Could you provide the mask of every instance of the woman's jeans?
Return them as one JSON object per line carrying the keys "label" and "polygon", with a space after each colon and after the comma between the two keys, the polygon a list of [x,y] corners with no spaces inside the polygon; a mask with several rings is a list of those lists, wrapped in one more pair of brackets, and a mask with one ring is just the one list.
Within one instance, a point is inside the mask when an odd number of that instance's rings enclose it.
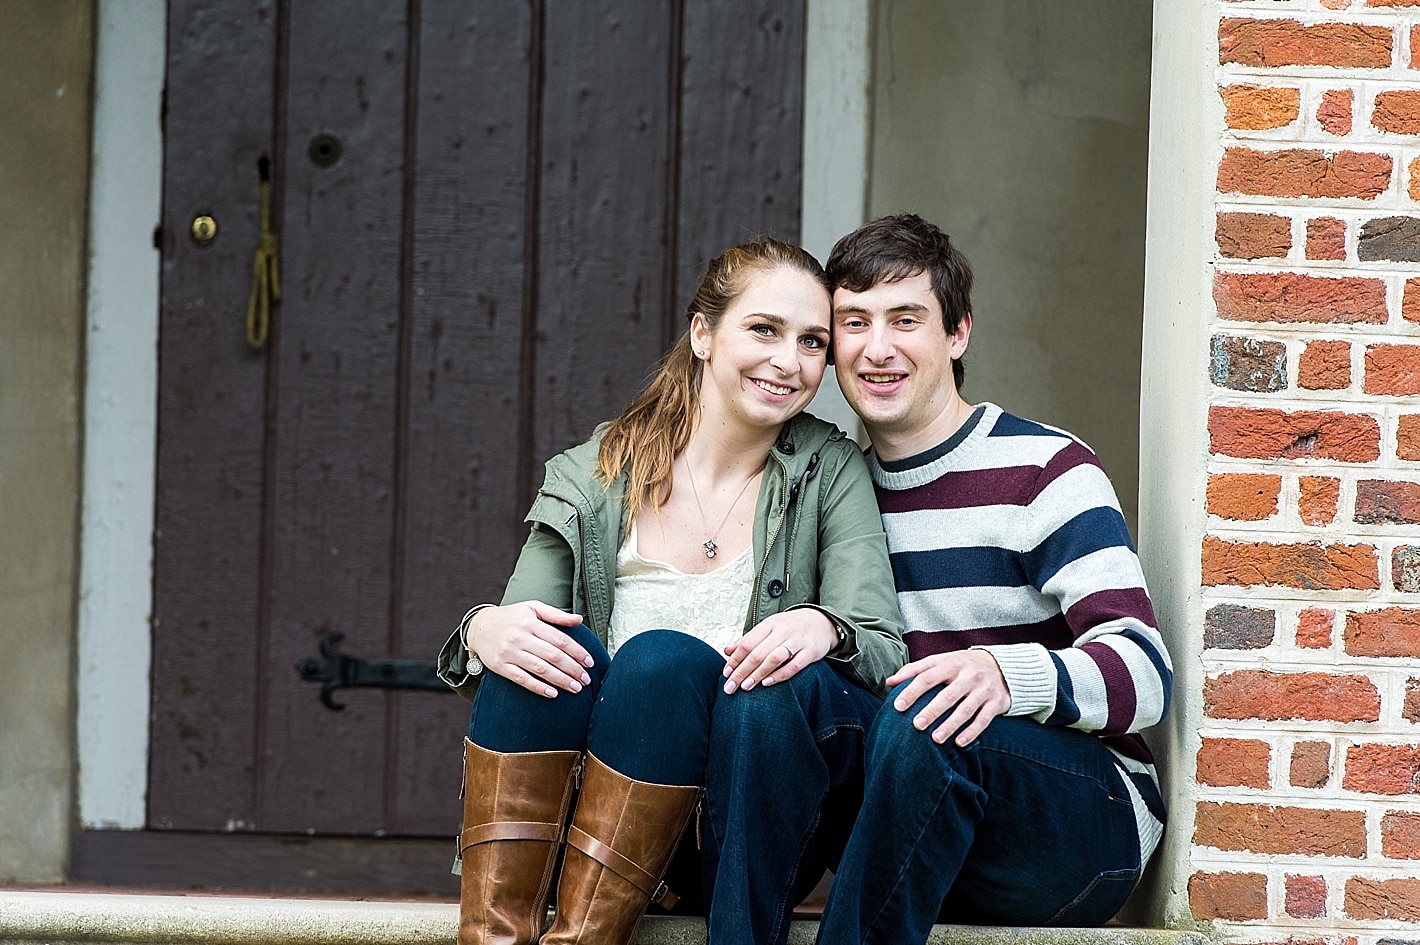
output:
{"label": "woman's jeans", "polygon": [[933,688],[905,713],[891,706],[906,682],[889,696],[872,727],[867,750],[867,780],[862,812],[841,861],[821,925],[819,945],[925,942],[933,922],[1025,926],[1098,926],[1113,916],[1135,885],[1141,867],[1138,834],[1132,803],[1110,753],[1095,735],[1018,718],[998,716],[970,746],[940,745],[911,725],[915,715],[938,691]]}
{"label": "woman's jeans", "polygon": [[[552,699],[533,694],[490,672],[480,685],[473,701],[469,738],[479,746],[498,752],[586,750],[623,775],[646,782],[705,786],[704,823],[695,825],[710,941],[719,943],[784,943],[793,909],[842,849],[861,798],[865,734],[881,702],[819,661],[784,682],[727,695],[722,692],[724,656],[694,637],[667,629],[633,636],[611,660],[591,630],[582,625],[568,632],[593,656],[592,683],[577,694],[561,691]],[[695,848],[684,842],[667,882],[678,894],[687,892],[682,872],[695,869]]]}

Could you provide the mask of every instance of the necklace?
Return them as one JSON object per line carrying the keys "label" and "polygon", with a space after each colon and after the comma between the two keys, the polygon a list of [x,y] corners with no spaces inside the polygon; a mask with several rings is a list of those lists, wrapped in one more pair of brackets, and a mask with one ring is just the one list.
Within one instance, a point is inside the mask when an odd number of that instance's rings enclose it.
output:
{"label": "necklace", "polygon": [[709,532],[709,536],[702,544],[706,558],[716,558],[717,550],[715,537],[725,524],[750,484],[758,474],[758,470],[747,479],[739,492],[728,508],[720,523],[714,530],[710,531],[688,460],[684,460],[687,476],[702,522],[702,526]]}

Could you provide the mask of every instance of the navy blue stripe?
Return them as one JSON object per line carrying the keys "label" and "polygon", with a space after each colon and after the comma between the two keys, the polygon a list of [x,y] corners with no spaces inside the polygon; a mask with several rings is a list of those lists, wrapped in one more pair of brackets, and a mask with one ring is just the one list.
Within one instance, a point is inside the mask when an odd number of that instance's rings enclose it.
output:
{"label": "navy blue stripe", "polygon": [[1039,424],[1002,411],[988,436],[1048,436],[1070,439],[1059,431],[1050,429]]}
{"label": "navy blue stripe", "polygon": [[1040,588],[1063,567],[1076,560],[1094,552],[1113,547],[1130,548],[1127,526],[1120,512],[1110,506],[1099,506],[1080,513],[1059,527],[1039,545],[1021,556],[1022,564],[1033,585]]}
{"label": "navy blue stripe", "polygon": [[1148,658],[1161,682],[1163,695],[1163,705],[1160,718],[1166,716],[1170,708],[1172,681],[1173,675],[1155,644],[1137,631],[1131,628],[1126,628],[1119,631],[1118,635],[1132,641]]}
{"label": "navy blue stripe", "polygon": [[1069,726],[1079,721],[1080,712],[1074,697],[1072,681],[1064,663],[1054,652],[1049,652],[1050,657],[1055,666],[1057,677],[1057,691],[1056,704],[1051,714],[1046,720],[1047,725]]}
{"label": "navy blue stripe", "polygon": [[1020,565],[1019,556],[1010,550],[991,546],[962,547],[891,553],[890,558],[897,592],[970,587],[1026,587],[1030,583]]}

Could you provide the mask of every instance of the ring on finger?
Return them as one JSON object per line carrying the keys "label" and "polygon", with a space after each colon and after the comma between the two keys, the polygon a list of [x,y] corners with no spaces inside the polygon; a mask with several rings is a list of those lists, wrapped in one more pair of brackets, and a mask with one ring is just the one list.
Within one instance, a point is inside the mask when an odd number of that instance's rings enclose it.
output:
{"label": "ring on finger", "polygon": [[785,643],[781,643],[779,646],[783,647],[789,654],[790,659],[792,659],[797,655],[797,651],[788,646],[789,645]]}

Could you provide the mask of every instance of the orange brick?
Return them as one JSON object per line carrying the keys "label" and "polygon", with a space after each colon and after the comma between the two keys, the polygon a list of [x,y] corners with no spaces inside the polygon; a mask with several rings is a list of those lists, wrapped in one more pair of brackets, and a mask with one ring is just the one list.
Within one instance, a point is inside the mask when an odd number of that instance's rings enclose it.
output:
{"label": "orange brick", "polygon": [[1347,750],[1342,785],[1347,791],[1395,796],[1420,793],[1420,745],[1394,745],[1367,743],[1351,745]]}
{"label": "orange brick", "polygon": [[1267,877],[1258,873],[1213,873],[1197,872],[1191,876],[1188,884],[1190,908],[1194,917],[1201,920],[1216,919],[1239,921],[1267,918]]}
{"label": "orange brick", "polygon": [[1420,657],[1420,609],[1395,607],[1347,613],[1343,635],[1344,649],[1348,654],[1361,657],[1386,657],[1409,658]]}
{"label": "orange brick", "polygon": [[1295,121],[1299,115],[1300,90],[1296,88],[1247,85],[1224,86],[1219,91],[1225,105],[1225,120],[1229,128],[1245,130],[1263,130],[1282,127]]}
{"label": "orange brick", "polygon": [[1321,260],[1344,260],[1346,256],[1346,225],[1343,220],[1331,217],[1322,217],[1307,220],[1305,254],[1308,259]]}
{"label": "orange brick", "polygon": [[1365,814],[1361,811],[1333,810],[1230,803],[1200,802],[1196,810],[1194,843],[1223,850],[1246,851],[1262,854],[1291,854],[1360,857],[1366,853]]}
{"label": "orange brick", "polygon": [[1372,114],[1372,125],[1379,130],[1406,135],[1420,134],[1420,90],[1387,90],[1377,94]]}
{"label": "orange brick", "polygon": [[1420,6],[1420,0],[1366,0],[1366,6],[1371,7],[1401,7]]}
{"label": "orange brick", "polygon": [[1343,462],[1373,462],[1380,456],[1380,428],[1374,417],[1331,411],[1304,411],[1288,412],[1271,408],[1212,406],[1209,410],[1210,451],[1216,454],[1255,459],[1330,459]]}
{"label": "orange brick", "polygon": [[1262,740],[1204,737],[1197,756],[1197,780],[1202,784],[1219,787],[1240,786],[1266,789],[1270,784],[1269,768],[1271,755],[1270,746]]}
{"label": "orange brick", "polygon": [[1288,217],[1263,213],[1237,212],[1217,213],[1215,232],[1215,238],[1221,255],[1226,257],[1248,259],[1285,257],[1291,248],[1291,221]]}
{"label": "orange brick", "polygon": [[1300,611],[1296,637],[1296,646],[1304,648],[1327,648],[1331,646],[1335,612],[1320,608],[1308,608]]}
{"label": "orange brick", "polygon": [[1209,535],[1203,540],[1202,563],[1204,585],[1212,586],[1279,586],[1308,590],[1379,589],[1378,557],[1372,545],[1323,544],[1318,542],[1287,544],[1229,542]]}
{"label": "orange brick", "polygon": [[1217,178],[1217,190],[1223,193],[1239,193],[1258,196],[1348,198],[1372,199],[1385,191],[1389,185],[1393,164],[1389,155],[1341,150],[1331,157],[1321,150],[1295,149],[1264,152],[1246,148],[1234,147],[1227,149],[1220,163]]}
{"label": "orange brick", "polygon": [[1285,876],[1285,910],[1288,915],[1295,918],[1321,918],[1327,915],[1327,883],[1323,876],[1290,875]]}
{"label": "orange brick", "polygon": [[1220,474],[1209,476],[1206,495],[1207,510],[1209,514],[1235,520],[1254,521],[1265,519],[1276,513],[1282,478],[1278,475],[1260,474]]}
{"label": "orange brick", "polygon": [[1332,477],[1317,477],[1301,476],[1299,480],[1299,514],[1303,522],[1308,525],[1319,526],[1329,524],[1335,517],[1339,495],[1340,480]]}
{"label": "orange brick", "polygon": [[1303,673],[1281,673],[1264,670],[1237,670],[1205,680],[1205,714],[1211,718],[1231,719],[1294,720],[1350,722],[1379,720],[1380,693],[1368,677],[1361,675],[1344,675],[1321,672]]}
{"label": "orange brick", "polygon": [[1397,458],[1406,461],[1420,461],[1420,414],[1407,414],[1399,417],[1397,432]]}
{"label": "orange brick", "polygon": [[1344,912],[1351,918],[1366,920],[1398,920],[1410,922],[1420,921],[1420,880],[1406,878],[1381,880],[1359,877],[1353,877],[1346,882]]}
{"label": "orange brick", "polygon": [[1318,121],[1327,133],[1337,136],[1349,134],[1352,129],[1354,92],[1350,89],[1332,89],[1324,92],[1316,114]]}
{"label": "orange brick", "polygon": [[1240,273],[1218,272],[1214,278],[1213,295],[1219,318],[1237,321],[1295,323],[1385,323],[1388,317],[1384,282],[1379,279],[1359,277],[1325,277],[1294,273]]}
{"label": "orange brick", "polygon": [[1402,712],[1404,718],[1411,723],[1420,723],[1420,680],[1412,677],[1407,680]]}
{"label": "orange brick", "polygon": [[1294,787],[1315,788],[1324,787],[1330,778],[1330,743],[1317,741],[1297,742],[1293,748],[1289,772],[1289,784]]}
{"label": "orange brick", "polygon": [[1411,27],[1410,38],[1410,47],[1411,53],[1410,68],[1415,69],[1420,69],[1420,23]]}
{"label": "orange brick", "polygon": [[1350,386],[1351,374],[1351,346],[1349,342],[1337,340],[1316,340],[1308,343],[1299,358],[1297,383],[1299,387],[1312,390],[1340,390]]}
{"label": "orange brick", "polygon": [[1404,286],[1401,311],[1403,319],[1412,322],[1420,322],[1420,278],[1413,278],[1407,280]]}
{"label": "orange brick", "polygon": [[1367,348],[1365,355],[1365,372],[1364,391],[1370,394],[1401,396],[1420,394],[1420,345],[1382,344]]}
{"label": "orange brick", "polygon": [[1382,844],[1382,852],[1384,856],[1396,859],[1420,859],[1420,813],[1396,811],[1390,811],[1383,816],[1381,824]]}
{"label": "orange brick", "polygon": [[1354,516],[1356,521],[1363,524],[1420,524],[1420,483],[1388,480],[1362,480],[1357,483],[1357,493]]}
{"label": "orange brick", "polygon": [[1330,23],[1305,26],[1293,19],[1259,19],[1225,18],[1220,22],[1219,39],[1220,64],[1235,63],[1248,66],[1332,66],[1350,68],[1385,68],[1392,63],[1392,33],[1385,27]]}

